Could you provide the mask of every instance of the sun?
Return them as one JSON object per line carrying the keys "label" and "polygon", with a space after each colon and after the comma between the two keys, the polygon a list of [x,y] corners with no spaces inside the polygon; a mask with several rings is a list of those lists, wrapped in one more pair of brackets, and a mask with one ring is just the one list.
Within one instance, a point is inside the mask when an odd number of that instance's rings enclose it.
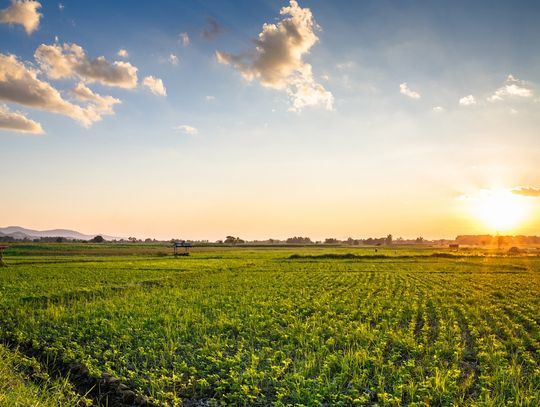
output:
{"label": "sun", "polygon": [[475,217],[483,223],[487,227],[496,232],[507,232],[517,227],[525,221],[530,213],[530,204],[524,197],[514,194],[510,191],[505,189],[497,189],[495,190],[482,190],[472,203],[472,209]]}

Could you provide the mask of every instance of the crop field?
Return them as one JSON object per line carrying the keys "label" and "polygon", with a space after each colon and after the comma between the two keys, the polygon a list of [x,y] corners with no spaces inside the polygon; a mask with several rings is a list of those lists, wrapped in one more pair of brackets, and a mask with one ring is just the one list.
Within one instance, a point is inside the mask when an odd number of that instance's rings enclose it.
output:
{"label": "crop field", "polygon": [[0,405],[15,405],[14,395],[26,383],[25,397],[43,400],[52,392],[63,392],[57,404],[200,406],[226,405],[295,406],[349,406],[354,405],[403,406],[540,406],[540,256],[499,256],[478,252],[449,253],[431,249],[412,249],[326,248],[196,248],[189,257],[173,258],[168,247],[158,247],[129,251],[105,245],[16,245],[7,251],[6,267],[0,269],[0,357],[14,361],[12,369],[1,373],[13,377],[15,388],[0,382]]}

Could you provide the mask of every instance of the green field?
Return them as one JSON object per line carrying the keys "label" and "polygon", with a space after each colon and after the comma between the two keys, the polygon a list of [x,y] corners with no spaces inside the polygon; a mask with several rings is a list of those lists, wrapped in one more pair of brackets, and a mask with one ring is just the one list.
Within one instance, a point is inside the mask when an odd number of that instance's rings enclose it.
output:
{"label": "green field", "polygon": [[[319,248],[196,248],[189,257],[173,259],[167,246],[32,244],[11,247],[6,254],[7,267],[0,270],[0,355],[5,362],[0,378],[0,405],[26,405],[48,405],[49,398],[59,400],[56,405],[92,404],[113,405],[131,404],[204,406],[221,405],[299,405],[462,406],[467,405],[540,406],[540,256],[501,256],[472,252],[438,254],[442,250],[418,249]],[[73,390],[88,394],[83,398],[74,396]]]}

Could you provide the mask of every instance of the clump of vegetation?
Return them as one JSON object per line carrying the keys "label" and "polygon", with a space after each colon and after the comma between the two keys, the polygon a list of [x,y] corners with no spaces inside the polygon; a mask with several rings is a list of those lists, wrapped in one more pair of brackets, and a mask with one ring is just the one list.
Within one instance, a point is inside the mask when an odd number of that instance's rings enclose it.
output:
{"label": "clump of vegetation", "polygon": [[407,259],[423,257],[455,258],[472,257],[473,255],[454,254],[446,252],[433,252],[435,253],[423,254],[383,254],[384,253],[376,254],[365,254],[343,253],[333,253],[315,254],[317,255],[309,254],[304,255],[302,254],[293,254],[288,257],[290,259],[310,259],[314,260],[333,259],[337,260],[342,259],[358,259],[362,260],[375,259]]}

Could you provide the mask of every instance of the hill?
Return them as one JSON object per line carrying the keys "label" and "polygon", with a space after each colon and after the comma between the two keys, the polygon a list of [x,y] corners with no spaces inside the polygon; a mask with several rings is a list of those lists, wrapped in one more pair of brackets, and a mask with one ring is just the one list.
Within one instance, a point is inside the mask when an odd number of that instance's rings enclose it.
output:
{"label": "hill", "polygon": [[[77,231],[66,229],[55,229],[42,231],[29,229],[17,226],[7,226],[9,227],[0,228],[0,237],[5,236],[20,240],[27,238],[28,239],[32,239],[46,237],[61,237],[72,240],[76,239],[81,240],[88,240],[97,235],[84,234]],[[117,238],[112,236],[102,235],[106,240],[112,240]]]}

